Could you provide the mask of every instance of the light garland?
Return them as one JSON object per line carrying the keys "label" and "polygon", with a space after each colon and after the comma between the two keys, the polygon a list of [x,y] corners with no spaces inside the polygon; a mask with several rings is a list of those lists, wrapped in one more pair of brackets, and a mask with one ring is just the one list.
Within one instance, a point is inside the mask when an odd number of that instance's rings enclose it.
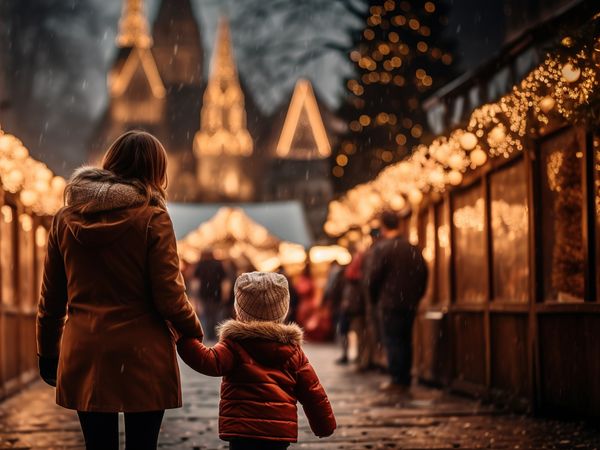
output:
{"label": "light garland", "polygon": [[50,169],[43,163],[31,157],[28,150],[18,138],[11,134],[5,132],[0,129],[0,182],[3,190],[17,195],[22,205],[41,215],[53,215],[63,204],[63,195],[66,182],[64,178],[54,175]]}
{"label": "light garland", "polygon": [[[598,104],[599,88],[598,69],[600,65],[600,38],[597,30],[593,30],[594,44],[583,44],[577,51],[573,51],[574,40],[569,37],[562,40],[562,48],[551,54],[506,95],[496,102],[480,106],[473,111],[465,128],[455,130],[448,136],[440,136],[429,145],[420,145],[407,159],[387,167],[372,181],[355,187],[346,193],[341,199],[331,203],[324,231],[331,236],[340,236],[352,229],[360,228],[372,221],[376,213],[384,209],[403,210],[409,202],[414,208],[420,204],[426,193],[443,192],[448,185],[455,186],[462,184],[464,172],[484,165],[489,158],[502,156],[508,158],[512,153],[524,150],[523,139],[530,134],[535,135],[554,119],[570,122],[585,121],[598,121],[593,106]],[[600,18],[596,17],[592,20],[592,27],[600,28]],[[562,55],[565,47],[571,50],[568,55]]]}

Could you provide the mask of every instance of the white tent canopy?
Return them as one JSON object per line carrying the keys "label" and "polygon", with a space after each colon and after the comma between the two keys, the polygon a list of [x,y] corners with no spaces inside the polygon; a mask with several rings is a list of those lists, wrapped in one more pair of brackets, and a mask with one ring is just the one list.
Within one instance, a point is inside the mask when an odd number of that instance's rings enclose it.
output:
{"label": "white tent canopy", "polygon": [[[263,226],[274,236],[283,241],[291,242],[309,248],[314,242],[301,204],[296,201],[287,201],[285,202],[271,202],[251,204],[238,204],[226,205],[232,208],[239,208],[253,221]],[[218,204],[171,203],[168,207],[174,226],[176,236],[179,241],[203,224],[213,218],[224,205]]]}

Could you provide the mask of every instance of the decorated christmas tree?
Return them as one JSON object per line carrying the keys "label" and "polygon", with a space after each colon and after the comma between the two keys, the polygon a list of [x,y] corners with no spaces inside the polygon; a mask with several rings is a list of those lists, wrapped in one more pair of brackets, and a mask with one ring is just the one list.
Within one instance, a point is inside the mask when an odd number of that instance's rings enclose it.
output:
{"label": "decorated christmas tree", "polygon": [[370,179],[385,166],[400,159],[410,152],[428,132],[424,113],[421,104],[425,97],[454,77],[451,43],[442,34],[447,23],[447,8],[442,0],[420,1],[368,0],[369,6],[365,16],[366,26],[354,39],[354,46],[349,55],[355,66],[355,76],[347,81],[348,96],[340,111],[340,115],[347,121],[348,130],[341,140],[333,164],[332,171],[340,189],[347,189],[353,185]]}

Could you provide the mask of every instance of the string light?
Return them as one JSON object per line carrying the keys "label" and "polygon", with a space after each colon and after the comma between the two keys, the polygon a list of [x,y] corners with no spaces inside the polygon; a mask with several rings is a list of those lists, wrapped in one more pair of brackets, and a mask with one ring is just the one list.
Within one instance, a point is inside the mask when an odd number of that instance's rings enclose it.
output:
{"label": "string light", "polygon": [[[589,100],[594,95],[598,95],[598,67],[600,63],[600,39],[596,39],[591,49],[587,47],[565,59],[556,54],[550,55],[507,94],[496,102],[480,106],[473,111],[465,129],[457,129],[447,137],[443,136],[436,138],[429,146],[421,145],[407,159],[387,167],[372,181],[358,186],[347,192],[340,200],[330,204],[327,233],[333,236],[342,234],[352,228],[360,227],[372,220],[376,212],[385,208],[399,209],[406,199],[413,205],[417,205],[422,201],[424,193],[443,191],[447,185],[458,186],[463,180],[463,173],[469,168],[474,169],[485,164],[490,157],[507,156],[516,151],[522,151],[524,147],[522,142],[530,130],[536,131],[554,116],[568,122],[575,120],[584,108],[589,108]],[[455,221],[466,225],[474,223],[468,216],[472,211],[464,211],[465,217],[454,217]],[[416,127],[409,118],[402,118],[402,125],[412,132]],[[506,211],[507,220],[513,220],[508,216],[522,217],[522,211]],[[396,134],[395,139],[400,146],[406,144],[406,137],[402,134]],[[572,39],[562,39],[563,46],[570,48],[574,45]],[[416,79],[424,79],[426,73],[420,69],[415,72]],[[549,166],[549,179],[552,187],[552,160]],[[446,63],[451,57],[445,53]],[[366,203],[369,207],[359,206]]]}

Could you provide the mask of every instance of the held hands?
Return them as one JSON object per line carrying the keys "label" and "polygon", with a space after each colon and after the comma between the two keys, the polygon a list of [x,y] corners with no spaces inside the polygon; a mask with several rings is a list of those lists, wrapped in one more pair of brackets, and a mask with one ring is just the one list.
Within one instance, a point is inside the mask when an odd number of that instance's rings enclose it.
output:
{"label": "held hands", "polygon": [[58,361],[58,357],[50,357],[38,356],[39,373],[42,379],[49,385],[56,388],[57,377]]}

